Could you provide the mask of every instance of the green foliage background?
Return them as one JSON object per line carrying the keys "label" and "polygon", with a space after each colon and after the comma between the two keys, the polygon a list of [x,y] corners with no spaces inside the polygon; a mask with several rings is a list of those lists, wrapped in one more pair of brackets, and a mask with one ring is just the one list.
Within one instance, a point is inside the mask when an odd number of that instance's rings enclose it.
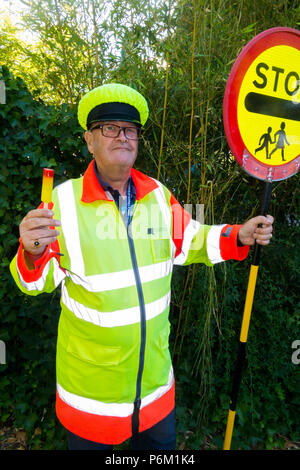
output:
{"label": "green foliage background", "polygon": [[[2,64],[0,77],[6,84],[6,105],[0,105],[0,219],[1,307],[0,339],[6,343],[6,365],[0,365],[0,417],[2,424],[26,429],[28,449],[61,449],[66,447],[65,433],[54,416],[56,331],[59,315],[59,292],[34,298],[24,296],[17,289],[7,268],[18,247],[18,226],[25,214],[39,205],[42,167],[55,168],[55,185],[84,172],[90,160],[76,116],[77,100],[83,91],[104,81],[118,81],[138,88],[149,101],[150,117],[135,167],[165,183],[181,203],[205,204],[205,223],[240,223],[258,213],[263,184],[242,172],[229,151],[223,130],[222,103],[227,78],[234,60],[244,45],[257,33],[272,26],[294,26],[300,11],[298,2],[288,1],[239,2],[215,1],[142,2],[120,0],[112,3],[111,16],[98,25],[99,49],[103,48],[103,59],[96,71],[93,40],[84,42],[94,61],[89,69],[75,53],[71,63],[72,47],[83,47],[83,42],[70,33],[76,22],[72,14],[70,22],[62,15],[64,29],[58,29],[59,22],[44,30],[51,44],[37,57],[15,44],[15,63],[8,62],[9,34],[4,49],[0,47],[0,57]],[[299,220],[299,174],[286,181],[274,183],[270,211],[275,218],[273,242],[263,249],[247,346],[247,362],[240,391],[232,449],[283,448],[288,440],[299,441],[297,413],[299,408],[299,366],[292,363],[292,342],[299,338]],[[176,379],[178,447],[189,449],[209,449],[222,448],[251,257],[240,263],[231,261],[209,268],[199,265],[174,268],[171,313],[171,343]],[[108,31],[119,37],[118,48],[108,53]],[[68,42],[63,61],[58,59],[60,44]],[[77,3],[69,0],[60,3],[65,6]],[[42,16],[30,20],[37,26]],[[125,25],[120,11],[127,13]],[[38,70],[40,57],[44,69]],[[27,63],[19,59],[25,55],[28,59]]]}

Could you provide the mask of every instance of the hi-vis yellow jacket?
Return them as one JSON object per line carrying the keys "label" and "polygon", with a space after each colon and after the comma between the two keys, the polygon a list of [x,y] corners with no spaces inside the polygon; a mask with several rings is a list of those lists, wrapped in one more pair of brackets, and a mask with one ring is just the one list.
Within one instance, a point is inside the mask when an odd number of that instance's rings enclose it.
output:
{"label": "hi-vis yellow jacket", "polygon": [[10,266],[12,275],[21,291],[34,296],[61,286],[61,314],[59,322],[57,344],[57,385],[56,412],[61,423],[72,432],[84,438],[107,444],[118,444],[130,437],[135,430],[146,430],[168,415],[174,406],[174,379],[169,350],[169,324],[170,288],[173,264],[186,265],[192,263],[204,263],[209,266],[228,259],[245,259],[250,247],[238,247],[236,242],[239,225],[206,226],[193,219],[178,203],[169,190],[156,180],[132,169],[131,176],[136,189],[136,200],[130,225],[126,227],[110,194],[104,191],[97,180],[92,160],[83,177],[68,181],[56,187],[53,192],[54,218],[61,220],[60,235],[35,264],[35,270],[29,270],[24,260],[22,242]]}

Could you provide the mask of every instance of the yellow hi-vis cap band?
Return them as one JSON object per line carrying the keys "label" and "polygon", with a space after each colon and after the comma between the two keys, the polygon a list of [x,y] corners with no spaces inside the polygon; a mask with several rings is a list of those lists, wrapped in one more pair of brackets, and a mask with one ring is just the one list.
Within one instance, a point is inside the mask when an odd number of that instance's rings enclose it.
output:
{"label": "yellow hi-vis cap band", "polygon": [[[89,114],[97,107],[110,103],[122,103],[134,107],[140,119],[132,119],[133,121],[143,126],[147,120],[149,113],[149,111],[146,99],[138,92],[132,88],[122,84],[113,83],[100,86],[90,91],[81,98],[78,107],[78,122],[86,131],[88,122],[87,124]],[[121,121],[125,119],[117,119]]]}

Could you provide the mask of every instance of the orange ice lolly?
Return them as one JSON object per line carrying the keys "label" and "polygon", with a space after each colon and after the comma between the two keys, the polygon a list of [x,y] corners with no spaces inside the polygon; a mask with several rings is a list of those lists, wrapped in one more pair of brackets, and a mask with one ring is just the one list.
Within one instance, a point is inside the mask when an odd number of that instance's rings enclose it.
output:
{"label": "orange ice lolly", "polygon": [[47,209],[48,207],[48,203],[52,202],[52,194],[53,184],[54,170],[46,168],[44,168],[43,171],[42,189],[41,196],[41,200],[44,204],[44,208]]}

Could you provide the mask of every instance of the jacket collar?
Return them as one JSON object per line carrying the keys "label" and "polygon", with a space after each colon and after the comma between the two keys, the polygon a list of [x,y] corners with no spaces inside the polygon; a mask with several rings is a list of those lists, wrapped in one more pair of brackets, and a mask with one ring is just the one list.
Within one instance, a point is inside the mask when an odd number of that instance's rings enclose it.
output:
{"label": "jacket collar", "polygon": [[[83,177],[83,187],[81,201],[87,203],[93,202],[97,200],[102,200],[111,201],[107,196],[105,192],[99,183],[94,169],[94,160],[92,160],[89,165]],[[131,171],[131,176],[136,189],[136,199],[139,200],[152,191],[158,187],[157,183],[151,178],[144,174],[139,171],[132,168]]]}

